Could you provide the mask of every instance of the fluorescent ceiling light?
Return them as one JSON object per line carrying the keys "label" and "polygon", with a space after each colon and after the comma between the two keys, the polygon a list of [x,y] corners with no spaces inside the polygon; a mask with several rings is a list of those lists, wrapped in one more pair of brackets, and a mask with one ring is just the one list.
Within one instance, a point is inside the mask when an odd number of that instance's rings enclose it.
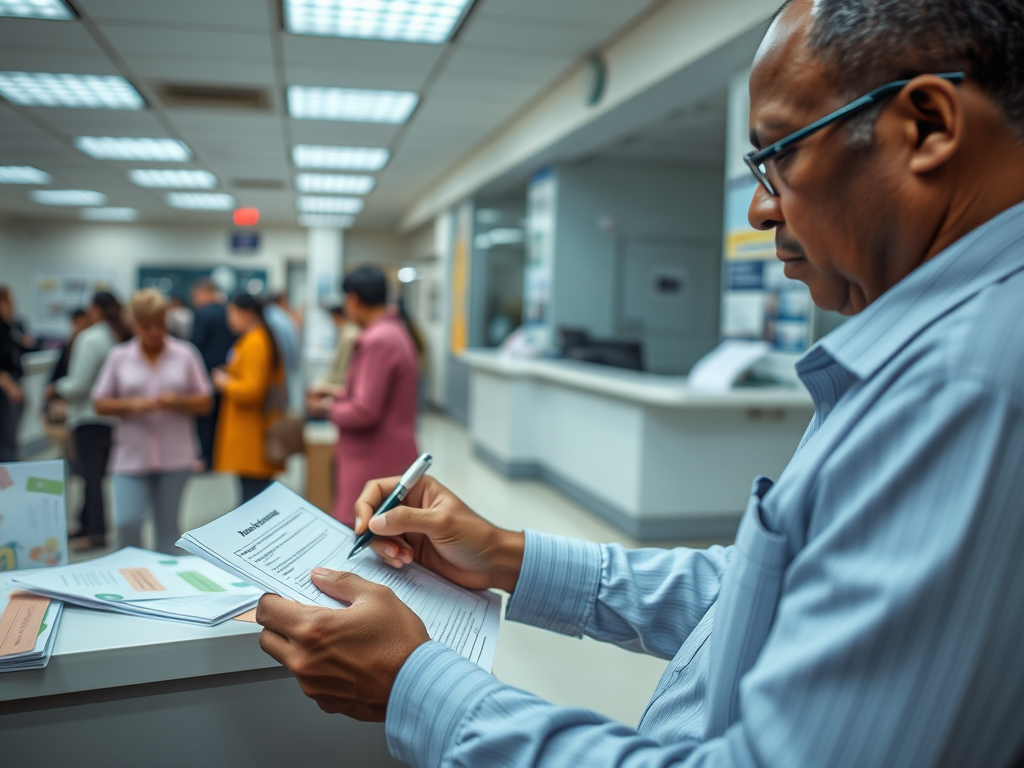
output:
{"label": "fluorescent ceiling light", "polygon": [[293,163],[297,168],[310,169],[368,171],[378,171],[386,165],[390,157],[389,149],[379,148],[312,145],[300,144],[293,147]]}
{"label": "fluorescent ceiling light", "polygon": [[232,210],[235,206],[235,197],[225,193],[169,193],[166,197],[166,204],[173,208],[189,210]]}
{"label": "fluorescent ceiling light", "polygon": [[138,210],[128,207],[99,207],[97,208],[85,208],[80,211],[79,215],[83,220],[92,221],[119,222],[126,222],[138,220]]}
{"label": "fluorescent ceiling light", "polygon": [[203,170],[169,169],[137,169],[129,171],[128,176],[133,183],[141,187],[154,188],[183,189],[214,189],[217,185],[217,178],[210,172]]}
{"label": "fluorescent ceiling light", "polygon": [[372,176],[345,174],[301,173],[295,177],[296,188],[299,192],[312,193],[346,194],[363,195],[368,193],[374,188],[376,181]]}
{"label": "fluorescent ceiling light", "polygon": [[470,0],[284,0],[286,30],[295,34],[346,37],[411,42],[442,43],[448,40]]}
{"label": "fluorescent ceiling light", "polygon": [[314,228],[332,228],[345,229],[351,227],[355,221],[355,217],[350,215],[306,214],[300,214],[298,218],[298,222],[300,226]]}
{"label": "fluorescent ceiling light", "polygon": [[29,166],[0,166],[0,183],[5,184],[23,184],[40,185],[49,184],[53,178],[49,174],[36,168]]}
{"label": "fluorescent ceiling light", "polygon": [[74,19],[75,15],[69,6],[59,0],[0,0],[0,17],[37,18],[41,19],[64,20]]}
{"label": "fluorescent ceiling light", "polygon": [[418,102],[419,97],[415,92],[303,86],[293,85],[287,88],[288,111],[291,117],[298,119],[315,119],[360,122],[400,124],[406,121]]}
{"label": "fluorescent ceiling light", "polygon": [[358,214],[363,210],[364,202],[361,198],[351,197],[319,196],[300,196],[296,202],[298,211],[302,213]]}
{"label": "fluorescent ceiling light", "polygon": [[192,156],[191,150],[183,143],[178,140],[163,138],[99,137],[82,136],[74,139],[74,145],[78,150],[91,157],[98,159],[173,162],[181,162],[190,160]]}
{"label": "fluorescent ceiling light", "polygon": [[55,206],[101,206],[105,204],[107,199],[106,195],[96,191],[84,190],[31,190],[29,194],[30,199],[39,204]]}
{"label": "fluorescent ceiling light", "polygon": [[21,106],[63,107],[76,108],[98,108],[122,110],[139,110],[145,108],[145,101],[125,78],[119,76],[21,72],[3,71],[0,75],[0,95],[14,104]]}

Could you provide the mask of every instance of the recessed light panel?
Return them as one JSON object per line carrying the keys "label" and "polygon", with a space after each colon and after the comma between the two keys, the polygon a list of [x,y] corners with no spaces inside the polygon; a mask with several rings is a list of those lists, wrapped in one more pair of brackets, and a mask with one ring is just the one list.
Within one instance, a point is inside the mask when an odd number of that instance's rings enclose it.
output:
{"label": "recessed light panel", "polygon": [[82,136],[75,139],[74,146],[86,155],[97,159],[172,162],[182,162],[190,160],[192,156],[190,149],[183,143],[177,140],[165,138],[101,137]]}
{"label": "recessed light panel", "polygon": [[178,189],[214,189],[217,185],[217,178],[210,172],[203,170],[169,169],[137,169],[129,171],[128,176],[132,183],[142,187],[153,188]]}
{"label": "recessed light panel", "polygon": [[235,198],[229,194],[221,193],[169,193],[166,197],[167,205],[173,208],[189,210],[232,210],[235,206]]}
{"label": "recessed light panel", "polygon": [[0,166],[0,183],[5,184],[16,184],[39,185],[49,184],[52,179],[50,174],[30,166]]}
{"label": "recessed light panel", "polygon": [[128,222],[138,220],[138,210],[127,207],[100,207],[98,208],[85,208],[80,211],[79,215],[81,219],[89,221],[118,222]]}
{"label": "recessed light panel", "polygon": [[369,193],[374,187],[376,182],[373,176],[344,174],[301,173],[295,177],[296,188],[299,192],[310,193],[345,194],[363,195]]}
{"label": "recessed light panel", "polygon": [[386,165],[390,157],[389,150],[382,148],[309,145],[300,144],[293,147],[293,163],[297,168],[308,169],[366,171],[378,171]]}
{"label": "recessed light panel", "polygon": [[287,88],[288,113],[294,118],[376,123],[402,124],[406,121],[418,102],[419,97],[415,92],[303,86],[294,85]]}
{"label": "recessed light panel", "polygon": [[39,204],[55,206],[103,206],[106,202],[107,196],[97,191],[85,190],[31,190],[29,194],[30,199]]}
{"label": "recessed light panel", "polygon": [[298,218],[298,222],[300,226],[314,228],[330,228],[345,229],[351,227],[355,221],[355,217],[350,215],[306,214],[300,214]]}
{"label": "recessed light panel", "polygon": [[41,19],[64,20],[75,19],[75,14],[67,5],[59,0],[0,0],[0,17],[36,18]]}
{"label": "recessed light panel", "polygon": [[139,110],[145,108],[145,101],[125,78],[118,76],[2,71],[0,75],[0,95],[12,103],[21,106],[115,109],[120,110]]}
{"label": "recessed light panel", "polygon": [[469,0],[284,0],[286,29],[291,33],[298,34],[430,43],[443,43],[447,40],[469,4]]}
{"label": "recessed light panel", "polygon": [[361,198],[351,197],[323,196],[300,196],[296,202],[298,211],[302,213],[354,214],[358,214],[363,210],[364,202]]}

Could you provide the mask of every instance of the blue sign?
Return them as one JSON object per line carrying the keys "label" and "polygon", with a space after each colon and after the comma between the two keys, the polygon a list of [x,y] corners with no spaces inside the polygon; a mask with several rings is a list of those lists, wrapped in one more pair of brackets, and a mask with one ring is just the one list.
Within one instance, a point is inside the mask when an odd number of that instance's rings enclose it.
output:
{"label": "blue sign", "polygon": [[254,231],[234,231],[231,236],[231,251],[234,253],[255,253],[259,248],[260,237],[258,232]]}

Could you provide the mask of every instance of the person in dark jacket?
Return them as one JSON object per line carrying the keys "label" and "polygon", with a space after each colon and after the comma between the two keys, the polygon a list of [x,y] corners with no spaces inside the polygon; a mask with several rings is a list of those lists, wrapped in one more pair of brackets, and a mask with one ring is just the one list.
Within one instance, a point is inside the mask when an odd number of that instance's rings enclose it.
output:
{"label": "person in dark jacket", "polygon": [[[227,324],[226,298],[212,279],[206,278],[192,286],[191,295],[194,314],[191,342],[198,350],[203,359],[208,375],[215,369],[225,364],[229,353],[237,338]],[[202,454],[201,458],[207,470],[211,469],[216,428],[221,398],[218,392],[214,397],[213,407],[210,413],[196,417],[196,428]]]}
{"label": "person in dark jacket", "polygon": [[14,337],[13,325],[14,319],[14,299],[9,287],[0,284],[0,462],[16,461],[18,449],[17,433],[22,411],[24,396],[20,383],[22,372],[20,361],[20,350]]}

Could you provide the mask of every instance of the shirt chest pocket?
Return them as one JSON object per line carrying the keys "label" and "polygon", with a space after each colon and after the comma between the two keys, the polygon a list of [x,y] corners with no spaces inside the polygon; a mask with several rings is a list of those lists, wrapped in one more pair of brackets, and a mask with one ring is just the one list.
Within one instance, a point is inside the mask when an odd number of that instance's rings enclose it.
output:
{"label": "shirt chest pocket", "polygon": [[790,559],[786,536],[768,530],[763,523],[761,501],[773,483],[764,477],[757,479],[737,533],[734,556],[722,586],[717,608],[711,648],[705,723],[705,737],[710,738],[722,735],[727,727],[739,719],[739,681],[754,663],[762,648],[773,623],[782,587],[783,578]]}

